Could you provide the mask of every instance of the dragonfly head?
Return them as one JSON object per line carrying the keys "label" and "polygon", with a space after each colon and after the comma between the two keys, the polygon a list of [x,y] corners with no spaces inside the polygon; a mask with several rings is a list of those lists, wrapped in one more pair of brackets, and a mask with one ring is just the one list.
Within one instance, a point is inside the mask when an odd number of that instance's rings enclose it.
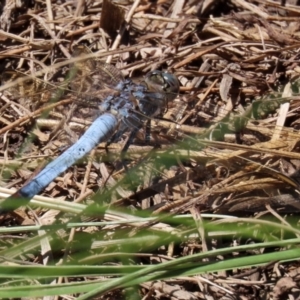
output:
{"label": "dragonfly head", "polygon": [[167,102],[174,100],[177,96],[179,92],[180,85],[178,80],[176,76],[170,73],[164,72],[157,70],[148,73],[145,78],[145,82],[149,90],[155,92],[161,93],[165,95],[166,97]]}
{"label": "dragonfly head", "polygon": [[151,72],[146,75],[144,80],[141,84],[142,89],[134,93],[135,98],[138,100],[139,109],[142,114],[149,117],[153,117],[158,115],[162,113],[167,107],[169,102],[175,99],[178,94],[179,90],[179,82],[175,75],[168,73],[156,70]]}

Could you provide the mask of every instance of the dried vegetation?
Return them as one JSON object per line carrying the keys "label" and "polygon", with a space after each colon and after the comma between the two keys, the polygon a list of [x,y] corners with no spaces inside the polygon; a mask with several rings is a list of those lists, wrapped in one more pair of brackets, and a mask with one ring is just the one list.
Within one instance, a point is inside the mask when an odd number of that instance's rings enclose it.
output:
{"label": "dried vegetation", "polygon": [[[1,197],[9,196],[12,187],[18,188],[50,159],[60,154],[63,148],[74,141],[90,120],[72,110],[73,96],[67,93],[57,103],[48,103],[49,96],[66,74],[74,46],[87,45],[99,60],[114,64],[123,74],[137,80],[150,70],[161,69],[176,73],[181,83],[180,96],[167,110],[163,120],[153,120],[150,145],[145,143],[143,130],[128,151],[128,166],[134,170],[123,185],[115,183],[128,176],[123,169],[119,170],[118,156],[122,143],[110,145],[108,155],[101,144],[86,160],[59,177],[43,193],[48,197],[77,202],[87,201],[97,190],[109,190],[114,186],[114,192],[108,193],[113,207],[134,205],[141,209],[155,208],[154,215],[163,212],[176,214],[191,212],[196,219],[199,212],[206,212],[259,217],[272,215],[284,222],[278,214],[294,214],[300,208],[299,193],[299,86],[300,9],[295,1],[240,0],[216,1],[209,0],[197,1],[115,1],[116,7],[108,1],[53,1],[7,0],[0,8],[0,66],[2,74],[14,75],[8,79],[3,76],[0,123]],[[225,272],[210,278],[216,285],[200,282],[200,289],[190,288],[185,280],[178,281],[182,289],[178,296],[174,291],[174,281],[160,287],[144,284],[141,291],[154,299],[174,293],[174,299],[204,299],[206,290],[215,300],[226,296],[237,297],[236,291],[247,299],[270,298],[269,287],[263,285],[263,273],[268,274],[273,290],[272,299],[279,299],[283,291],[292,293],[295,283],[286,284],[279,280],[281,276],[296,278],[295,265],[288,265],[273,275],[272,266],[233,273],[227,283]],[[57,211],[37,209],[36,213],[42,224],[50,224],[56,219]],[[18,217],[9,222],[34,223],[32,215],[22,208],[16,212]],[[196,241],[193,247],[186,245],[187,253],[207,248],[204,233],[201,242]],[[174,256],[184,252],[181,247],[174,252]],[[110,220],[114,216],[105,215],[101,220]],[[152,227],[151,222],[142,228]],[[123,231],[130,232],[130,225]],[[153,145],[161,145],[153,150]]]}

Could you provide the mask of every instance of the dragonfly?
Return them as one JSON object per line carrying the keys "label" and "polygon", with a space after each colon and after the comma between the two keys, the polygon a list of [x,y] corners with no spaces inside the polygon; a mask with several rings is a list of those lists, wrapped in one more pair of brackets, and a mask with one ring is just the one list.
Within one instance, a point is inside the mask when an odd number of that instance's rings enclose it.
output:
{"label": "dragonfly", "polygon": [[[41,191],[61,173],[94,148],[99,143],[117,139],[126,131],[131,132],[131,137],[151,118],[155,117],[165,110],[170,111],[169,106],[178,93],[179,87],[178,79],[173,74],[159,71],[151,71],[138,85],[128,79],[124,79],[119,70],[113,67],[94,60],[84,59],[71,65],[69,77],[61,84],[56,87],[56,93],[50,97],[56,99],[62,92],[71,93],[75,103],[79,106],[76,110],[81,112],[88,116],[93,115],[92,111],[96,110],[99,116],[81,138],[63,154],[52,162],[27,184],[13,195],[5,200],[1,205],[2,212],[8,211],[28,203],[29,199]],[[279,92],[279,96],[254,101],[242,114],[235,114],[225,111],[217,115],[221,117],[209,127],[205,126],[200,127],[187,125],[180,123],[166,123],[168,129],[174,129],[177,140],[181,140],[181,131],[193,136],[192,139],[187,139],[185,144],[188,151],[187,155],[183,150],[183,157],[189,156],[193,159],[191,151],[205,149],[205,156],[215,157],[216,161],[223,165],[225,154],[221,151],[210,151],[205,145],[219,149],[228,148],[233,150],[243,148],[239,145],[225,144],[210,141],[223,141],[225,135],[229,133],[237,135],[246,128],[256,134],[258,128],[255,120],[262,119],[280,107],[281,104],[299,99],[299,96],[282,97]],[[171,186],[183,181],[187,178],[199,177],[199,172],[192,169],[172,178],[164,180],[153,186],[134,193],[134,199],[144,199],[153,195],[158,192],[164,192],[166,185]],[[263,145],[258,149],[251,149],[251,153],[257,151],[271,152],[268,147],[275,143],[274,134],[289,140],[295,138],[295,134],[280,130],[273,130],[265,126],[259,129],[257,139],[271,138],[269,144]],[[53,91],[53,86],[48,84],[45,92],[36,97],[32,96],[33,101],[28,104],[34,108],[38,107],[40,101],[44,102],[44,98],[49,99],[46,91]],[[272,176],[278,178],[289,185],[297,188],[298,184],[291,179],[278,173],[265,168],[265,172],[272,173]],[[243,160],[237,164],[234,150],[231,168],[243,169],[242,165],[251,162]],[[208,166],[210,177],[214,172],[214,163]],[[251,166],[255,168],[262,167],[259,159]],[[85,51],[78,50],[73,56],[85,55]],[[182,152],[176,150],[176,146],[167,151],[178,154]],[[204,177],[205,173],[201,168],[200,172]],[[160,120],[160,125],[165,121]],[[82,105],[84,111],[80,110]],[[197,151],[196,160],[199,155]],[[228,162],[232,158],[228,157]]]}
{"label": "dragonfly", "polygon": [[[8,212],[25,205],[29,202],[31,198],[38,194],[54,180],[58,176],[86,155],[100,143],[118,139],[127,131],[131,132],[132,138],[138,131],[149,119],[160,115],[167,107],[169,102],[175,99],[179,92],[179,82],[176,76],[170,73],[157,70],[149,72],[140,83],[135,83],[130,79],[124,79],[119,70],[112,65],[95,60],[88,59],[82,60],[71,65],[67,80],[56,89],[56,93],[61,93],[69,89],[72,91],[73,96],[81,106],[89,106],[97,108],[98,112],[98,116],[92,123],[82,136],[77,141],[58,157],[51,162],[29,182],[12,195],[4,200],[1,204],[0,213]],[[74,52],[75,57],[86,54],[88,52],[85,47],[77,47]],[[109,95],[103,98],[100,94],[104,88]],[[58,96],[53,94],[51,98],[55,98]]]}

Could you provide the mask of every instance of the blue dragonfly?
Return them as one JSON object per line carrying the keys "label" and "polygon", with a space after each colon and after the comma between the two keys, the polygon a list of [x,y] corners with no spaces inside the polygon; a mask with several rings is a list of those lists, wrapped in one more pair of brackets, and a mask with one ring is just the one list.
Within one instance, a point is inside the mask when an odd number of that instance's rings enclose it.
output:
{"label": "blue dragonfly", "polygon": [[[58,157],[51,162],[29,182],[16,192],[1,203],[0,208],[0,213],[11,211],[19,207],[27,204],[31,198],[38,194],[54,180],[58,176],[86,155],[100,143],[118,139],[125,131],[130,131],[132,138],[138,131],[149,119],[159,115],[167,108],[169,102],[176,98],[179,91],[179,82],[175,75],[157,70],[149,72],[141,82],[137,84],[129,79],[124,79],[120,71],[111,65],[94,60],[87,59],[73,64],[70,68],[70,73],[65,83],[61,85],[59,91],[70,89],[80,105],[87,106],[97,106],[98,116],[77,142],[70,147]],[[101,100],[100,91],[104,87],[110,87],[110,94]],[[77,47],[74,56],[84,55],[86,51],[84,47]]]}

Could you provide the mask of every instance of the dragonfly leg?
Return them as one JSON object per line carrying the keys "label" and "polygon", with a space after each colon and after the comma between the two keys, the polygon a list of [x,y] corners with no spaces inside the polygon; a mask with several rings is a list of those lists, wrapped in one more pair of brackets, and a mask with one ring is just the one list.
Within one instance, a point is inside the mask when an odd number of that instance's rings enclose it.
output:
{"label": "dragonfly leg", "polygon": [[145,130],[146,130],[145,135],[145,139],[146,145],[149,145],[150,144],[151,136],[151,121],[149,120],[147,120]]}
{"label": "dragonfly leg", "polygon": [[108,157],[108,161],[112,161],[114,160],[110,159],[110,153],[108,148],[112,143],[117,142],[122,135],[123,135],[124,131],[125,130],[120,130],[116,132],[112,135],[112,136],[107,142],[105,146],[105,150]]}
{"label": "dragonfly leg", "polygon": [[121,161],[121,163],[127,173],[128,173],[128,169],[127,164],[125,160],[125,157],[128,150],[133,141],[137,134],[139,130],[139,128],[134,128],[130,133],[129,137],[126,142],[121,152],[121,157],[120,155]]}

